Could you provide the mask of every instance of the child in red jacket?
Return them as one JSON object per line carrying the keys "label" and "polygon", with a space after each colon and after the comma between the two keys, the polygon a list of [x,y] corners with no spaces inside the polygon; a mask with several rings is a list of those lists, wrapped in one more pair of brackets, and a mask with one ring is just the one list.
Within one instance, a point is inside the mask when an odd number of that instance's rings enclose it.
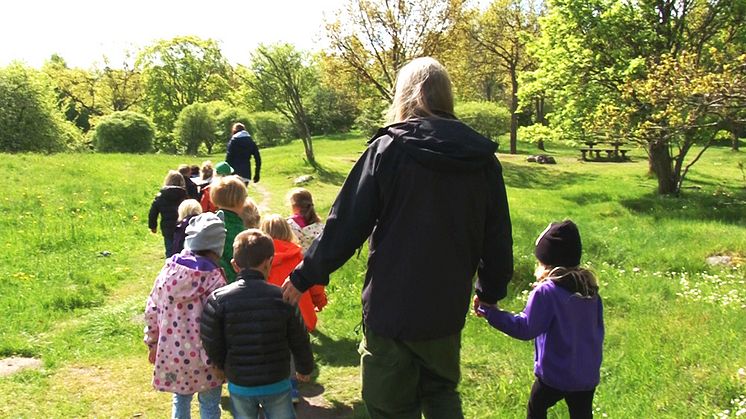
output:
{"label": "child in red jacket", "polygon": [[[286,220],[277,214],[271,214],[263,217],[260,229],[273,238],[275,249],[275,254],[271,270],[269,275],[268,282],[281,287],[288,276],[303,259],[302,247],[295,243],[295,237]],[[316,312],[322,310],[327,303],[327,298],[323,286],[313,286],[308,292],[303,294],[298,304],[304,321],[309,332],[314,331],[317,321]]]}
{"label": "child in red jacket", "polygon": [[[271,214],[263,218],[260,229],[273,238],[275,253],[268,279],[269,283],[281,287],[290,274],[303,259],[302,247],[295,243],[295,237],[286,220],[278,214]],[[321,311],[327,303],[327,299],[323,286],[314,286],[302,295],[298,305],[308,332],[314,331],[317,321],[316,311]],[[291,392],[293,403],[298,403],[301,398],[292,371],[292,360],[291,362],[291,380],[292,388]]]}

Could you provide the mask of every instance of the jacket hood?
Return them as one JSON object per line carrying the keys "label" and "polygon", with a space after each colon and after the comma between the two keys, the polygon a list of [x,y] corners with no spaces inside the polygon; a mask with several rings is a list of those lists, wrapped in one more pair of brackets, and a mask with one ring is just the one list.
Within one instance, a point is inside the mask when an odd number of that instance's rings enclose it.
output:
{"label": "jacket hood", "polygon": [[243,130],[234,134],[231,138],[238,138],[251,137],[249,133],[247,131]]}
{"label": "jacket hood", "polygon": [[174,265],[169,269],[175,269],[187,272],[177,280],[174,280],[172,275],[165,276],[163,286],[167,288],[169,296],[173,297],[175,303],[198,300],[205,294],[205,290],[214,289],[219,287],[223,275],[216,275],[215,271],[220,269],[219,266],[207,258],[196,255],[188,250],[184,250],[179,254],[174,255],[168,263]]}
{"label": "jacket hood", "polygon": [[179,186],[164,186],[159,193],[161,195],[166,199],[173,200],[179,200],[186,196],[186,190]]}
{"label": "jacket hood", "polygon": [[470,171],[477,170],[494,161],[494,154],[497,149],[497,145],[457,119],[432,117],[426,118],[414,119],[390,125],[380,129],[371,142],[383,135],[388,135],[419,163],[431,169],[443,171]]}
{"label": "jacket hood", "polygon": [[284,281],[294,269],[303,259],[302,248],[298,245],[294,243],[275,239],[273,241],[275,249],[274,257],[271,269],[269,274],[270,282],[274,283],[280,281]]}

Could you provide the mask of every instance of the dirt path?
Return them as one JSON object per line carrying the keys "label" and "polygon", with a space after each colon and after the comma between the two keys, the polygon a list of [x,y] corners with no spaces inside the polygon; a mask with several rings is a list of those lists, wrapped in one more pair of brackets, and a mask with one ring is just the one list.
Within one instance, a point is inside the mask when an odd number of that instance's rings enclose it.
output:
{"label": "dirt path", "polygon": [[269,206],[271,199],[271,194],[263,185],[255,183],[250,183],[250,189],[254,189],[261,197],[261,201],[257,203],[258,208],[261,212],[265,212],[269,210]]}

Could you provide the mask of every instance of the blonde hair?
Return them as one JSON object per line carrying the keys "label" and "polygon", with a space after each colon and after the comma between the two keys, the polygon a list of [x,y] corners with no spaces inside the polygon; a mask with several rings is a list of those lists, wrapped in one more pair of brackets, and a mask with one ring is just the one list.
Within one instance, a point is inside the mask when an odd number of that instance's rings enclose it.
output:
{"label": "blonde hair", "polygon": [[574,290],[576,295],[585,298],[591,298],[598,294],[599,285],[594,273],[587,269],[576,266],[569,268],[560,266],[554,267],[546,266],[540,263],[535,272],[535,276],[538,282],[550,280],[559,285],[565,285]]}
{"label": "blonde hair", "polygon": [[201,169],[201,178],[204,179],[210,179],[213,175],[213,164],[211,161],[207,160],[207,161],[202,162]]}
{"label": "blonde hair", "polygon": [[185,180],[183,176],[179,172],[175,170],[169,170],[164,180],[163,186],[177,186],[185,188]]}
{"label": "blonde hair", "polygon": [[313,224],[321,222],[321,220],[315,211],[315,209],[312,195],[306,188],[294,188],[289,191],[287,195],[289,203],[293,208],[297,208],[305,220],[309,224]]}
{"label": "blonde hair", "polygon": [[255,268],[274,255],[274,244],[271,237],[260,230],[256,229],[249,229],[241,232],[235,237],[232,247],[233,249],[233,258],[236,264],[242,269]]}
{"label": "blonde hair", "polygon": [[202,209],[201,205],[197,200],[193,199],[187,199],[182,201],[178,208],[178,221],[182,221],[188,217],[194,215],[198,215],[202,213]]}
{"label": "blonde hair", "polygon": [[243,206],[248,194],[245,184],[236,176],[230,176],[220,177],[213,181],[210,187],[210,198],[214,205],[220,208],[235,209]]}
{"label": "blonde hair", "polygon": [[437,116],[436,113],[446,113],[450,115],[454,114],[454,102],[450,78],[445,67],[432,57],[421,57],[413,60],[400,69],[397,78],[395,92],[392,104],[389,110],[388,118],[390,123],[404,121],[412,118]]}
{"label": "blonde hair", "polygon": [[248,196],[245,201],[241,212],[239,215],[242,220],[243,224],[245,228],[258,228],[260,224],[260,220],[261,216],[255,202]]}
{"label": "blonde hair", "polygon": [[286,220],[278,214],[270,214],[262,218],[261,226],[261,230],[270,235],[273,239],[291,242],[295,242],[295,236]]}

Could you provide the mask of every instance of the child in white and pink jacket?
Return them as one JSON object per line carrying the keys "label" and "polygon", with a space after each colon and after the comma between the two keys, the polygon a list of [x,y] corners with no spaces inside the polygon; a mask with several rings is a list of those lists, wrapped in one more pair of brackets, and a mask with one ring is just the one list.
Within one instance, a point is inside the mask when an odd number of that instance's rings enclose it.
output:
{"label": "child in white and pink jacket", "polygon": [[149,348],[149,361],[154,364],[153,385],[155,389],[174,393],[172,418],[189,418],[191,401],[194,393],[198,393],[201,418],[219,418],[221,390],[224,379],[222,373],[212,365],[203,349],[200,337],[200,320],[204,304],[211,293],[226,284],[224,273],[219,264],[224,245],[226,233],[223,220],[213,213],[205,213],[192,218],[187,226],[184,250],[168,259],[157,278],[147,301],[145,316],[146,323],[144,340]]}

